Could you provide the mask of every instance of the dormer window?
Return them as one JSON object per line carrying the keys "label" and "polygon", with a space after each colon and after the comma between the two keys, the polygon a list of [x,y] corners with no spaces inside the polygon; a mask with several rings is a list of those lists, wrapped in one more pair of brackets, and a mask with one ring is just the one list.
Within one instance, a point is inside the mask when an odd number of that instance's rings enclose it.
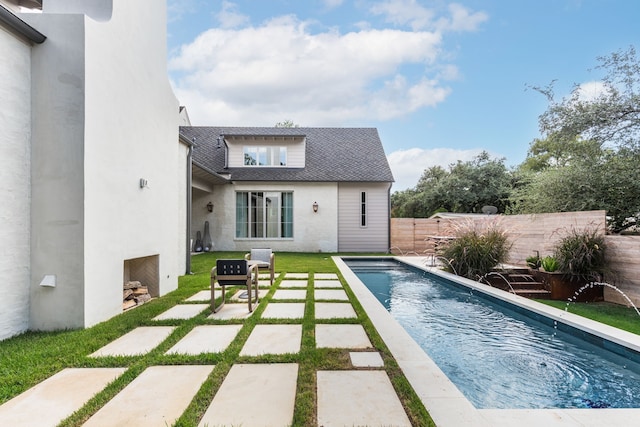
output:
{"label": "dormer window", "polygon": [[244,166],[273,167],[283,167],[287,166],[287,147],[283,146],[244,146],[243,150],[244,160]]}

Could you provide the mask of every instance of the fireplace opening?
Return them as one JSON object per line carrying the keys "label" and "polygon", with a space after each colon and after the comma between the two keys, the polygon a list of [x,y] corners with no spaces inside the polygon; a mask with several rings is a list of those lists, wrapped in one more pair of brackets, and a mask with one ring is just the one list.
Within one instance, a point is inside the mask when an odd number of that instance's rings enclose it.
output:
{"label": "fireplace opening", "polygon": [[129,259],[124,261],[123,288],[123,311],[145,303],[155,297],[159,297],[159,255],[153,255],[144,257]]}

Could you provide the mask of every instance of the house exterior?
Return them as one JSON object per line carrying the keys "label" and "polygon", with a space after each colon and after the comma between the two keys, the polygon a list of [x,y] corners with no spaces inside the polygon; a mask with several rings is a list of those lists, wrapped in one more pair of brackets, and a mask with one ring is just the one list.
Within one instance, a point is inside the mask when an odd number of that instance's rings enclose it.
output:
{"label": "house exterior", "polygon": [[[0,0],[0,95],[6,107],[0,117],[0,315],[0,340],[29,329],[40,330],[87,327],[122,312],[123,281],[144,277],[154,297],[176,289],[178,276],[185,272],[185,251],[188,145],[178,142],[179,106],[168,81],[166,65],[166,3],[152,0],[54,0]],[[20,13],[19,5],[39,9],[39,13]]]}
{"label": "house exterior", "polygon": [[191,240],[196,243],[198,231],[203,237],[204,225],[208,221],[213,250],[247,250],[258,247],[268,247],[278,251],[323,252],[388,252],[390,245],[390,190],[393,179],[377,130],[372,128],[320,128],[204,127],[182,126],[179,137],[193,143]]}

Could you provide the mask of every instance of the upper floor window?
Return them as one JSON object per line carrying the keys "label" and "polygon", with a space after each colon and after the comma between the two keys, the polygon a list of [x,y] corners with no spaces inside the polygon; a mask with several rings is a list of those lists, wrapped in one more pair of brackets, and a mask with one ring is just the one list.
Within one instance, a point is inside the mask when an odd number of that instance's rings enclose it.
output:
{"label": "upper floor window", "polygon": [[283,146],[246,146],[243,148],[244,160],[244,166],[287,166],[287,147]]}

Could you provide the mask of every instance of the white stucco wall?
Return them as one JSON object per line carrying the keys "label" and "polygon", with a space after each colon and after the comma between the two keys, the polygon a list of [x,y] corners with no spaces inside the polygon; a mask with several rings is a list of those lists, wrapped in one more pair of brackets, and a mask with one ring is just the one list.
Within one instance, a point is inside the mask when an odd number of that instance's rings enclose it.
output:
{"label": "white stucco wall", "polygon": [[[338,239],[337,232],[337,220],[338,192],[336,183],[236,183],[238,184],[216,186],[211,196],[214,204],[214,211],[210,221],[211,234],[215,245],[215,250],[233,250],[246,251],[252,248],[269,247],[276,251],[309,252],[336,252]],[[294,239],[235,239],[235,191],[292,191],[294,206]],[[312,206],[315,201],[319,206],[318,212],[314,214]]]}
{"label": "white stucco wall", "polygon": [[0,28],[0,76],[0,98],[3,102],[3,111],[0,117],[0,197],[0,340],[25,331],[28,327],[29,317],[30,247],[30,163],[31,115],[30,89],[31,79],[30,45],[14,35]]}
{"label": "white stucco wall", "polygon": [[[83,308],[84,294],[84,243],[83,239],[84,219],[84,147],[84,17],[80,15],[59,15],[27,14],[22,17],[48,36],[46,43],[32,47],[32,180],[30,329],[55,329],[84,326]],[[55,275],[57,280],[55,288],[39,286],[45,275]]]}
{"label": "white stucco wall", "polygon": [[[177,277],[184,272],[184,256],[178,256],[177,242],[184,241],[184,190],[186,177],[179,160],[185,153],[178,143],[178,103],[169,85],[166,70],[166,5],[152,0],[93,0],[86,4],[95,20],[80,14],[63,14],[66,2],[73,13],[80,12],[84,3],[73,0],[57,0],[55,15],[44,14],[27,18],[49,36],[45,44],[34,48],[34,189],[33,204],[37,211],[33,219],[31,328],[52,329],[89,326],[121,312],[124,260],[158,255],[161,296],[177,287]],[[56,288],[43,288],[38,285],[43,274],[56,274]],[[140,178],[147,180],[148,186],[140,188]]]}
{"label": "white stucco wall", "polygon": [[[177,288],[178,276],[184,273],[184,257],[178,257],[178,241],[184,241],[185,234],[183,189],[186,185],[184,169],[179,166],[179,159],[186,159],[186,153],[178,142],[179,105],[169,85],[166,68],[166,11],[164,5],[154,0],[114,1],[111,19],[104,23],[87,20],[86,74],[85,189],[85,327],[122,312],[123,262],[127,259],[159,255],[159,296]],[[148,186],[140,189],[140,179],[147,179]]]}

